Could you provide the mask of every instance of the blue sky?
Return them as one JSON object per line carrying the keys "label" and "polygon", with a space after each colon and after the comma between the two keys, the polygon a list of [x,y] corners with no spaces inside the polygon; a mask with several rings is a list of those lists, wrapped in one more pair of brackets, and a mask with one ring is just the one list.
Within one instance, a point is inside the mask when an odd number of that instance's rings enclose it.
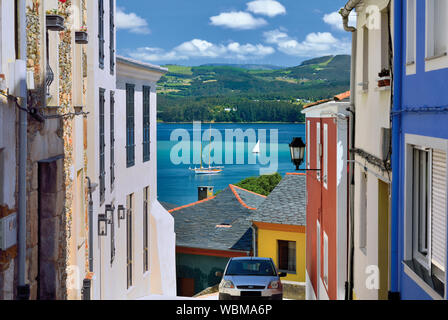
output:
{"label": "blue sky", "polygon": [[283,66],[296,66],[306,59],[331,54],[350,54],[350,34],[342,30],[342,18],[336,13],[348,0],[188,0],[143,1],[139,0],[117,0],[117,17],[116,15],[118,53],[139,60],[159,64],[199,65],[209,63],[245,63],[268,64]]}

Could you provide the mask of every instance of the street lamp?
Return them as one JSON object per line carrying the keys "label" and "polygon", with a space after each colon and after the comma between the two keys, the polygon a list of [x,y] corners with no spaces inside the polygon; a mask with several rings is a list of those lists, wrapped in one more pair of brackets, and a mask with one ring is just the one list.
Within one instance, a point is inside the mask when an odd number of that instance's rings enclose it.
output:
{"label": "street lamp", "polygon": [[305,150],[306,146],[301,137],[295,137],[289,146],[290,147],[291,159],[294,164],[295,164],[296,168],[296,170],[299,170],[300,165],[302,164],[304,160]]}

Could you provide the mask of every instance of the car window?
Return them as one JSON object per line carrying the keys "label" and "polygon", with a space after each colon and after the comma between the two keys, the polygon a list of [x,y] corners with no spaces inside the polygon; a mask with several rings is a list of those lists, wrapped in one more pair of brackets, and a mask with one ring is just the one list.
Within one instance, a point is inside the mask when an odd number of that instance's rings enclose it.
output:
{"label": "car window", "polygon": [[228,269],[227,267],[226,275],[245,275],[266,276],[276,276],[276,272],[274,267],[270,260],[232,260],[229,264]]}

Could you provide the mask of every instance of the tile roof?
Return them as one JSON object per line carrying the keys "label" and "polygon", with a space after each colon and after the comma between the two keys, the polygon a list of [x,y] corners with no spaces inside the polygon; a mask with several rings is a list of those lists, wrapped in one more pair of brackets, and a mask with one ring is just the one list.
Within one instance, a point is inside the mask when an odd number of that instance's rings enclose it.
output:
{"label": "tile roof", "polygon": [[263,222],[267,223],[306,226],[306,176],[303,174],[287,174],[283,179],[258,208],[251,217],[252,221]]}
{"label": "tile roof", "polygon": [[336,101],[340,101],[350,98],[350,91],[347,91],[345,92],[335,96],[334,99]]}
{"label": "tile roof", "polygon": [[230,185],[219,194],[211,198],[169,210],[175,221],[176,245],[186,247],[206,249],[251,251],[252,247],[252,240],[251,217],[254,212],[254,206],[258,206],[266,197],[258,195],[247,190]]}
{"label": "tile roof", "polygon": [[346,92],[339,94],[333,97],[333,99],[325,99],[321,100],[311,103],[307,104],[303,106],[303,109],[309,108],[313,106],[319,105],[327,102],[334,101],[341,101],[349,98],[350,96],[350,91],[346,91]]}

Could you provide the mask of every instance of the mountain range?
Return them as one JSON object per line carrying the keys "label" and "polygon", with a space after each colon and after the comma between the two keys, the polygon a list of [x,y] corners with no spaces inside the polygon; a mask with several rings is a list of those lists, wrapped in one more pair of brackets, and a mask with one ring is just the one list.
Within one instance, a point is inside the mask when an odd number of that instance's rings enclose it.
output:
{"label": "mountain range", "polygon": [[350,77],[350,55],[337,55],[315,58],[304,61],[299,66],[285,68],[266,65],[242,64],[211,64],[193,67],[174,65],[166,65],[169,71],[159,82],[158,86],[159,100],[159,120],[171,122],[199,120],[204,121],[221,121],[242,122],[265,121],[284,121],[291,122],[304,120],[299,111],[303,104],[312,101],[328,98],[349,89]]}

